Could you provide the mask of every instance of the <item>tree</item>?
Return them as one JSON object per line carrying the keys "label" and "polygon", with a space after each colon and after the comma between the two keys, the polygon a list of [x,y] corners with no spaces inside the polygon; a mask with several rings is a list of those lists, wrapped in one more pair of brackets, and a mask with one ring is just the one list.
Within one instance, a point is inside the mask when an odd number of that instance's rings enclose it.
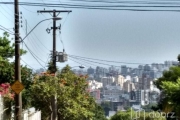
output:
{"label": "tree", "polygon": [[0,94],[3,98],[4,103],[3,104],[3,111],[0,111],[0,114],[3,114],[6,119],[10,119],[11,105],[11,103],[14,99],[14,95],[15,95],[12,91],[10,87],[10,84],[8,83],[3,83],[1,84],[0,85]]}
{"label": "tree", "polygon": [[109,119],[112,120],[134,120],[132,119],[137,120],[165,120],[165,117],[163,116],[161,116],[161,114],[157,112],[150,112],[138,111],[134,111],[130,109],[124,112],[125,111],[119,111]]}
{"label": "tree", "polygon": [[[178,99],[176,99],[173,97],[178,95],[177,91],[175,94],[174,91],[173,84],[178,85],[178,79],[180,76],[180,68],[179,66],[175,66],[173,67],[172,67],[167,71],[164,72],[162,77],[160,78],[156,81],[154,83],[157,87],[158,88],[161,90],[161,94],[160,99],[158,105],[155,109],[158,110],[158,109],[167,113],[169,112],[176,111],[174,112],[178,112],[180,111],[180,107],[178,103],[177,105],[178,101],[179,103]],[[178,62],[180,59],[180,55],[178,55]],[[172,92],[171,94],[172,91],[174,96],[172,96]],[[172,90],[169,89],[172,88]],[[168,89],[169,91],[169,92],[167,91]]]}
{"label": "tree", "polygon": [[[0,36],[0,83],[1,85],[6,84],[11,84],[15,81],[14,76],[14,71],[15,73],[14,66],[14,62],[10,62],[9,58],[10,59],[12,59],[14,55],[15,49],[15,45],[13,44],[11,44],[9,36],[6,31],[1,38]],[[28,66],[22,66],[21,64],[21,80],[25,88],[22,92],[23,109],[25,109],[29,106],[31,106],[28,101],[30,100],[28,93],[29,95],[27,88],[28,90],[31,83],[32,74],[32,70],[28,68],[26,67]],[[8,100],[7,97],[3,96],[4,100],[5,108],[9,108],[6,111],[7,114],[10,114],[11,112],[11,104],[12,106],[14,104],[14,100]],[[22,55],[26,53],[26,51],[21,49],[20,50],[20,54]],[[10,86],[9,87],[10,89]]]}
{"label": "tree", "polygon": [[180,53],[177,58],[180,63]]}
{"label": "tree", "polygon": [[[14,80],[14,62],[9,62],[9,58],[12,58],[14,55],[15,49],[15,45],[13,44],[11,44],[10,40],[9,35],[6,31],[3,35],[3,37],[0,37],[0,83],[7,83],[5,82],[12,83]],[[26,51],[21,49],[20,49],[21,56],[22,55],[26,53]]]}
{"label": "tree", "polygon": [[165,71],[163,72],[163,76],[153,83],[157,86],[157,89],[158,87],[161,91],[162,89],[161,85],[162,87],[162,82],[167,81],[177,82],[178,77],[180,77],[180,67],[178,67],[174,66],[176,67],[171,67],[169,71]]}
{"label": "tree", "polygon": [[105,112],[105,115],[108,116],[109,114],[110,109],[111,111],[111,107],[110,103],[111,102],[105,101],[101,103],[101,106]]}
{"label": "tree", "polygon": [[95,116],[94,116],[93,120],[107,120],[107,117],[106,119],[105,113],[101,106],[96,104],[95,107],[95,111],[94,109]]}
{"label": "tree", "polygon": [[177,81],[180,76],[180,67],[174,66],[176,67],[171,67],[169,71],[165,71],[163,74],[163,76],[156,81],[155,80],[155,84],[161,91],[160,99],[157,106],[154,110],[160,110],[167,113],[169,112],[176,111],[177,109],[175,110],[175,108],[177,108],[176,104],[175,104],[171,102],[168,102],[172,100],[171,99],[173,98],[169,97],[169,93],[165,92],[165,88],[166,89],[164,85],[164,82],[170,83],[169,82],[176,84],[177,84]]}
{"label": "tree", "polygon": [[176,84],[175,82],[167,81],[162,82],[162,86],[161,86],[163,90],[166,95],[167,101],[172,107],[173,105],[173,110],[176,111],[176,115],[180,116],[179,111],[180,113],[180,102],[179,104],[180,96],[180,78],[178,78]]}
{"label": "tree", "polygon": [[31,87],[31,97],[35,99],[32,99],[32,105],[36,108],[42,111],[43,117],[42,119],[45,120],[50,118],[52,110],[51,105],[51,97],[55,95],[57,96],[58,119],[63,120],[92,120],[96,118],[95,111],[100,108],[97,107],[95,101],[86,90],[88,84],[86,80],[86,76],[78,76],[76,75],[71,71],[69,66],[66,66],[66,67],[62,69],[60,73],[55,76],[53,75],[55,74],[50,74],[48,73],[43,76],[36,76],[34,80],[34,84]]}
{"label": "tree", "polygon": [[0,84],[4,83],[8,83],[6,82],[11,83],[14,79],[14,71],[13,64],[7,61],[7,60],[0,56]]}
{"label": "tree", "polygon": [[10,40],[9,41],[9,36],[7,32],[6,31],[3,35],[3,37],[0,37],[0,55],[2,58],[7,60],[8,58],[12,58],[14,55],[14,43],[12,46]]}

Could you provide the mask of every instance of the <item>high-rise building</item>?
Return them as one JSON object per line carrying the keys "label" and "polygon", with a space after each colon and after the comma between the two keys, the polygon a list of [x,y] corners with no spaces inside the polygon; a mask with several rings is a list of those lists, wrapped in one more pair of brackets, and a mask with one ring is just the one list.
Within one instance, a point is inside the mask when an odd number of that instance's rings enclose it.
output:
{"label": "high-rise building", "polygon": [[126,80],[128,81],[124,82],[123,87],[124,91],[129,92],[130,92],[135,89],[134,83],[130,82],[132,81]]}
{"label": "high-rise building", "polygon": [[124,77],[125,74],[126,77],[127,73],[127,69],[126,65],[122,65],[121,68],[121,73]]}
{"label": "high-rise building", "polygon": [[96,71],[92,68],[90,66],[87,70],[87,73],[90,74],[94,74],[95,72]]}
{"label": "high-rise building", "polygon": [[147,63],[144,67],[144,71],[150,71],[151,69],[151,68]]}
{"label": "high-rise building", "polygon": [[125,83],[125,78],[121,75],[117,75],[119,76],[115,77],[115,80],[116,84],[120,86],[122,90],[123,86],[124,81]]}
{"label": "high-rise building", "polygon": [[102,84],[103,82],[103,87],[107,87],[105,86],[110,85],[115,82],[115,78],[110,76],[108,77],[102,77],[101,80]]}

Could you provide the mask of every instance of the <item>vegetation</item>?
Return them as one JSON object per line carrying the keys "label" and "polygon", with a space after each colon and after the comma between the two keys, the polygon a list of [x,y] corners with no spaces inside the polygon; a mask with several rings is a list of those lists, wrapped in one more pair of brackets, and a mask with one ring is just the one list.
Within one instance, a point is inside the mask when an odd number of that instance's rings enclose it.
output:
{"label": "vegetation", "polygon": [[[94,100],[89,94],[86,90],[87,87],[86,76],[78,76],[76,75],[71,71],[69,66],[66,66],[56,77],[52,74],[47,74],[43,76],[38,76],[34,79],[34,83],[31,87],[31,97],[35,99],[32,99],[32,105],[42,111],[43,116],[43,120],[49,119],[51,115],[52,111],[51,104],[51,99],[53,95],[56,95],[57,99],[58,117],[60,120],[68,120],[66,119],[75,120],[85,120],[83,119],[90,120],[97,120],[97,117],[102,119],[105,118],[101,109],[99,106],[97,106]],[[101,114],[96,114],[97,112]]]}
{"label": "vegetation", "polygon": [[[25,88],[22,92],[22,101],[23,109],[26,109],[30,107],[34,107],[37,109],[42,111],[42,120],[46,120],[50,118],[51,114],[52,114],[51,101],[52,96],[56,95],[57,97],[58,115],[58,119],[63,120],[106,120],[105,115],[104,117],[104,112],[100,106],[95,103],[95,101],[89,94],[86,90],[88,84],[86,81],[87,76],[77,76],[71,71],[69,66],[66,66],[62,71],[58,71],[56,77],[53,71],[52,63],[50,62],[48,67],[48,71],[43,75],[33,75],[32,70],[25,66],[21,66],[21,81]],[[1,86],[9,85],[8,89],[10,90],[10,85],[15,81],[14,76],[14,62],[10,62],[9,58],[12,58],[14,55],[14,44],[11,44],[9,40],[9,35],[5,32],[1,38],[0,36],[0,82]],[[12,113],[11,112],[11,106],[14,104],[12,91],[8,91],[8,93],[4,94],[7,90],[0,88],[0,94],[2,94],[4,98],[8,98],[5,102],[8,114]],[[25,54],[27,52],[21,49],[21,54]],[[10,93],[12,94],[9,98],[7,97]]]}
{"label": "vegetation", "polygon": [[[3,35],[3,37],[0,37],[0,92],[1,90],[0,94],[3,96],[4,102],[4,107],[6,110],[5,112],[7,116],[5,117],[10,116],[11,110],[11,105],[15,104],[14,103],[14,92],[11,90],[10,85],[15,81],[14,76],[14,62],[10,62],[9,58],[13,58],[14,54],[14,51],[15,47],[13,43],[12,45],[9,39],[9,35],[5,32]],[[28,95],[26,95],[26,90],[28,88],[30,81],[26,81],[30,79],[30,75],[32,74],[32,71],[25,66],[21,66],[21,70],[22,76],[21,78],[23,83],[25,87],[25,89],[23,92],[25,95],[23,95],[23,108],[27,108],[28,104],[27,106]],[[21,51],[21,55],[25,54],[27,52],[24,50],[19,50]]]}
{"label": "vegetation", "polygon": [[[180,96],[179,98],[178,96],[180,92],[180,89],[178,87],[180,84],[180,79],[179,81],[180,73],[180,69],[179,65],[177,66],[171,67],[169,70],[164,72],[162,77],[158,79],[155,83],[156,86],[161,90],[161,94],[159,103],[157,107],[154,107],[154,110],[160,110],[166,113],[171,112],[175,112],[177,117],[180,117],[180,107],[179,100]],[[180,56],[179,54],[177,58],[180,63]]]}
{"label": "vegetation", "polygon": [[111,103],[107,101],[105,101],[101,103],[101,105],[104,111],[105,111],[105,115],[108,116],[109,114],[110,109],[111,111]]}
{"label": "vegetation", "polygon": [[130,109],[128,110],[124,112],[125,111],[120,111],[115,114],[115,115],[110,118],[110,120],[134,120],[132,119],[141,120],[166,120],[165,117],[166,116],[161,116],[161,114],[157,112],[148,112],[140,111],[142,112],[138,111],[134,111]]}

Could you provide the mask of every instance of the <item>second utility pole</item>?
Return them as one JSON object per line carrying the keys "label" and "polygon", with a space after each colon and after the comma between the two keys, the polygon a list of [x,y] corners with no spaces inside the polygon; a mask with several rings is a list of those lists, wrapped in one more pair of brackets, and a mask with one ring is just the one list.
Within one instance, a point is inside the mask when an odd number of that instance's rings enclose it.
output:
{"label": "second utility pole", "polygon": [[[56,65],[56,56],[57,58],[56,53],[56,29],[57,31],[58,27],[56,27],[56,19],[53,19],[53,27],[50,29],[53,29],[53,51],[52,56],[53,68],[51,72],[55,74],[57,70]],[[57,120],[57,99],[55,94],[52,98],[52,120]],[[68,12],[68,13],[72,11],[69,10],[45,10],[41,11],[36,11],[39,13],[53,13],[53,18],[56,18],[58,16],[60,12]],[[57,16],[56,13],[56,12],[58,12]]]}

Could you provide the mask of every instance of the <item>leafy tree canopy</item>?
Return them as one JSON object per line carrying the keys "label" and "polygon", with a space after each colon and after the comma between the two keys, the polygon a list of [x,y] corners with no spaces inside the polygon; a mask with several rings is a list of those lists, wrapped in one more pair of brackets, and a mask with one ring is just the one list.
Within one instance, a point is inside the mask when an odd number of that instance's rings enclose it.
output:
{"label": "leafy tree canopy", "polygon": [[96,105],[95,101],[86,90],[87,86],[86,76],[78,76],[76,75],[71,71],[69,66],[66,66],[66,67],[62,69],[60,73],[55,76],[51,74],[47,74],[44,76],[36,76],[34,80],[34,84],[31,87],[32,103],[36,108],[41,110],[43,115],[43,120],[48,119],[49,119],[52,111],[51,104],[51,100],[52,96],[56,95],[57,96],[58,118],[61,120],[97,120],[96,116],[100,118],[101,116],[102,120],[103,120],[102,113],[99,110],[99,115],[95,114],[100,108]]}
{"label": "leafy tree canopy", "polygon": [[[5,32],[0,39],[0,84],[7,83],[12,84],[15,80],[15,75],[14,62],[10,62],[9,58],[10,59],[12,59],[15,54],[15,44],[12,44],[10,40],[9,36],[7,32]],[[29,86],[31,85],[32,74],[32,70],[30,69],[26,66],[21,65],[21,80],[25,88],[22,92],[23,109],[28,108],[26,107],[31,106],[28,101],[29,101],[29,94],[31,93],[28,93]],[[8,107],[10,110],[11,108],[11,103],[13,101],[6,101],[5,105],[10,105],[5,107]],[[26,53],[26,51],[21,49],[20,50],[20,54],[22,55]],[[9,110],[8,110],[9,112],[11,111]]]}
{"label": "leafy tree canopy", "polygon": [[[179,100],[179,96],[178,98],[179,93],[176,91],[180,90],[177,88],[179,84],[179,79],[178,79],[180,76],[180,68],[179,66],[176,66],[172,67],[167,71],[164,72],[162,77],[160,78],[156,81],[154,83],[161,91],[160,99],[158,105],[155,109],[158,110],[158,109],[163,111],[165,112],[169,112],[174,111],[178,113],[179,113],[180,109],[180,104],[178,104]],[[179,54],[177,58],[178,60],[179,62],[180,60],[180,56]]]}

